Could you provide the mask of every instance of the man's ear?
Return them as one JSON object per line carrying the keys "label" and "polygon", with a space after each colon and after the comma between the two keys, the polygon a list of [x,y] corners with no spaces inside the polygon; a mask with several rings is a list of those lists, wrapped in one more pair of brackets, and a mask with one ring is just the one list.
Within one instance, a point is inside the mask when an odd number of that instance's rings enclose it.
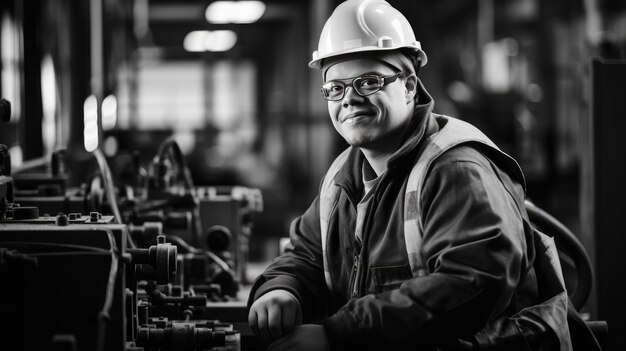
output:
{"label": "man's ear", "polygon": [[405,91],[406,103],[409,103],[414,101],[417,91],[417,78],[415,74],[411,74],[411,75],[406,77],[405,82]]}

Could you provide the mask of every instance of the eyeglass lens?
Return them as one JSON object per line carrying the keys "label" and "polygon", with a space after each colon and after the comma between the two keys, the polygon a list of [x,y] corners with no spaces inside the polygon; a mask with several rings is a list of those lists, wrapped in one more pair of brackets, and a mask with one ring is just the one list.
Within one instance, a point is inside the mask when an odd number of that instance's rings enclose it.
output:
{"label": "eyeglass lens", "polygon": [[381,89],[384,85],[395,81],[402,72],[395,73],[397,74],[384,77],[373,75],[365,75],[354,78],[351,83],[347,84],[340,80],[332,81],[323,84],[321,90],[323,98],[332,101],[342,100],[345,94],[346,87],[351,85],[356,92],[361,96],[367,96],[373,94]]}

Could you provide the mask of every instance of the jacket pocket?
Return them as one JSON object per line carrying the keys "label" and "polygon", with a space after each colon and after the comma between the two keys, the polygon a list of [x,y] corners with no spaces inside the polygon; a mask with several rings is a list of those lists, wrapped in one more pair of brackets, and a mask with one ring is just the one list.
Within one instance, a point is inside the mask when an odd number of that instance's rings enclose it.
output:
{"label": "jacket pocket", "polygon": [[392,266],[372,267],[369,269],[371,277],[371,283],[368,289],[370,293],[378,293],[398,288],[403,282],[412,278],[411,271],[409,265],[396,265]]}

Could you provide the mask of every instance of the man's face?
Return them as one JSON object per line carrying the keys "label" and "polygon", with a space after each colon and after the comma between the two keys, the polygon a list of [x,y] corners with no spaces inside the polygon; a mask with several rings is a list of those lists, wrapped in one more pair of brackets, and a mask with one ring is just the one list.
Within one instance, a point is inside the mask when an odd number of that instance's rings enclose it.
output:
{"label": "man's face", "polygon": [[[412,114],[413,104],[406,101],[404,79],[401,75],[395,82],[390,83],[374,94],[363,97],[356,93],[352,85],[347,85],[343,99],[336,101],[328,101],[328,110],[334,127],[345,140],[351,145],[368,149],[384,151],[398,144],[403,134],[404,130]],[[374,74],[382,76],[387,76],[397,73],[393,68],[379,61],[368,59],[356,59],[337,63],[326,71],[326,82],[334,80],[342,80],[346,82],[351,82],[353,78],[366,74]]]}

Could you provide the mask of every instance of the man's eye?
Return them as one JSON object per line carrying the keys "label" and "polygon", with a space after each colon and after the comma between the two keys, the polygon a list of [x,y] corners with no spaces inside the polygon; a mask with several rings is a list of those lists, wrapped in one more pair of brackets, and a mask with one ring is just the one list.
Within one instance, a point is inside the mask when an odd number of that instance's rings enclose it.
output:
{"label": "man's eye", "polygon": [[343,91],[343,86],[338,84],[334,84],[330,86],[330,90],[333,92],[339,92]]}
{"label": "man's eye", "polygon": [[373,87],[378,85],[378,79],[377,79],[374,77],[366,77],[362,78],[359,84],[361,87],[368,88]]}

